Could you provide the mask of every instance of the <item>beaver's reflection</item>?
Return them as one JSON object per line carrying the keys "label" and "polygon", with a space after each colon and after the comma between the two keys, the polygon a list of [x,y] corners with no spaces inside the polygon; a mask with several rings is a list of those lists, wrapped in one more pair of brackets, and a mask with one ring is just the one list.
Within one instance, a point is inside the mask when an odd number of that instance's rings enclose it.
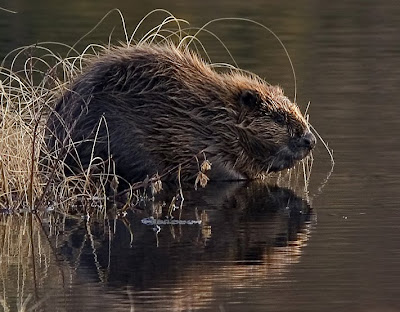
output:
{"label": "beaver's reflection", "polygon": [[[245,268],[249,264],[260,265],[259,273],[263,275],[274,274],[274,267],[280,270],[297,259],[302,243],[307,237],[306,233],[311,215],[311,209],[307,202],[288,189],[253,182],[245,184],[219,184],[209,185],[205,189],[195,192],[184,191],[185,199],[183,211],[174,211],[176,218],[181,212],[180,221],[202,219],[202,225],[181,223],[176,225],[161,224],[159,234],[154,233],[154,226],[143,224],[142,220],[149,216],[143,211],[130,212],[124,222],[117,220],[114,227],[112,221],[109,227],[91,225],[91,234],[95,243],[86,244],[79,254],[81,259],[74,262],[94,269],[108,285],[129,285],[136,289],[148,289],[164,283],[172,284],[186,278],[210,274],[219,270],[228,273],[233,280],[235,274],[246,275],[246,269],[236,272],[241,267]],[[81,230],[75,229],[74,244],[78,242]],[[153,202],[151,209],[156,210],[160,207],[159,202]],[[111,230],[113,235],[104,234],[104,228]],[[269,273],[260,268],[267,265]],[[218,274],[207,278],[218,278]],[[164,206],[164,211],[168,209],[168,204]],[[113,237],[109,242],[107,237]]]}

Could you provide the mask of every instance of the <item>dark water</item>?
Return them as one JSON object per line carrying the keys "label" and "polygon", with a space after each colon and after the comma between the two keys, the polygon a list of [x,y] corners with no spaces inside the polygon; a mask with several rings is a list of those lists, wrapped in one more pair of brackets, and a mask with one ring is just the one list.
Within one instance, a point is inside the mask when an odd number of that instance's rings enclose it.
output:
{"label": "dark water", "polygon": [[[46,311],[400,311],[400,162],[399,123],[400,41],[400,6],[397,1],[301,1],[282,3],[275,1],[206,1],[196,2],[178,1],[168,5],[155,0],[137,4],[126,1],[105,2],[29,1],[7,1],[0,6],[20,12],[16,15],[0,11],[0,56],[19,46],[42,41],[59,41],[72,44],[95,24],[110,8],[117,7],[123,10],[130,32],[143,15],[160,6],[200,27],[212,18],[231,16],[251,18],[271,27],[285,43],[296,69],[298,102],[303,111],[310,100],[311,122],[334,151],[336,166],[322,192],[318,191],[330,168],[329,158],[321,143],[318,144],[311,179],[309,201],[303,194],[284,187],[238,184],[215,184],[196,192],[186,191],[181,220],[203,220],[202,224],[161,225],[159,234],[141,221],[148,216],[145,210],[128,213],[125,219],[95,221],[89,226],[80,218],[65,220],[47,219],[42,233],[51,231],[50,240],[44,235],[34,236],[39,248],[35,262],[35,280],[26,245],[29,232],[20,233],[18,226],[25,229],[30,222],[22,217],[2,221],[1,305],[5,311],[14,311],[25,302],[27,308]],[[239,22],[223,22],[212,28],[231,49],[240,67],[253,71],[274,84],[281,84],[288,95],[293,93],[293,80],[288,62],[281,48],[271,35],[253,25]],[[115,36],[121,35],[118,18],[114,15],[83,42],[107,42],[110,31],[116,26]],[[209,51],[216,60],[229,60],[220,47],[205,36]],[[7,246],[10,237],[16,237],[17,245]],[[155,25],[162,19],[154,18]]]}

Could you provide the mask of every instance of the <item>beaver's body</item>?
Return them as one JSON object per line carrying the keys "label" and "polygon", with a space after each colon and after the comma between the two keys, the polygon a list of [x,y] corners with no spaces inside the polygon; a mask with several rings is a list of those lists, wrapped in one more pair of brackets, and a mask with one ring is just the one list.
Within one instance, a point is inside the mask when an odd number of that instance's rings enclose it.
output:
{"label": "beaver's body", "polygon": [[[67,152],[64,161],[74,171],[79,167],[86,169],[92,156],[107,160],[111,154],[118,174],[130,181],[140,180],[157,173],[163,173],[180,164],[185,163],[202,150],[214,166],[212,170],[228,173],[225,177],[253,178],[271,171],[278,171],[293,166],[297,160],[304,158],[315,145],[315,140],[297,106],[286,98],[280,88],[269,85],[258,77],[235,72],[219,73],[195,55],[170,45],[158,46],[143,45],[116,48],[91,62],[82,75],[75,80],[56,106],[48,121],[48,127],[51,134],[47,144],[53,152]],[[195,159],[185,171],[189,175],[196,173],[198,169]],[[71,142],[75,142],[73,149],[60,147],[71,146]],[[93,138],[97,141],[93,149]]]}

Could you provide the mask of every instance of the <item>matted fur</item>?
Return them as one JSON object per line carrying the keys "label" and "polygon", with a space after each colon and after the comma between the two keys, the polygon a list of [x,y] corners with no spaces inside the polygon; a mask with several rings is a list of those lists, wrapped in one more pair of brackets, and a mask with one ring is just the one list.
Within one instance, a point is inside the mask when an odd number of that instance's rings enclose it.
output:
{"label": "matted fur", "polygon": [[[158,45],[142,44],[128,47],[115,47],[99,57],[94,57],[83,72],[70,86],[69,90],[63,94],[48,121],[48,146],[56,158],[58,153],[65,153],[65,162],[73,172],[88,166],[92,156],[107,160],[111,154],[116,166],[116,173],[130,181],[137,181],[154,174],[166,172],[203,151],[214,165],[212,171],[221,179],[244,178],[254,178],[269,172],[292,167],[296,161],[305,157],[314,146],[315,139],[310,132],[306,121],[297,106],[290,101],[279,87],[269,85],[257,76],[238,71],[218,72],[191,51],[170,44]],[[193,160],[193,166],[189,165],[184,172],[186,177],[194,176],[199,169]],[[96,140],[95,148],[92,140]]]}

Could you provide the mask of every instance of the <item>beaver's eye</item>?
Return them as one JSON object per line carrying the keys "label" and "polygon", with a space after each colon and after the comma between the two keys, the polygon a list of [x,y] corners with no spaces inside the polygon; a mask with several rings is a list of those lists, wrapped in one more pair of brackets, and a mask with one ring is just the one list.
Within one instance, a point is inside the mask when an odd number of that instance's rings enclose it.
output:
{"label": "beaver's eye", "polygon": [[245,90],[241,92],[239,100],[241,105],[243,105],[253,109],[259,106],[261,102],[261,98],[258,92],[257,91],[249,90]]}
{"label": "beaver's eye", "polygon": [[275,122],[280,125],[283,125],[285,123],[285,119],[284,115],[283,115],[279,113],[274,113],[272,117]]}

